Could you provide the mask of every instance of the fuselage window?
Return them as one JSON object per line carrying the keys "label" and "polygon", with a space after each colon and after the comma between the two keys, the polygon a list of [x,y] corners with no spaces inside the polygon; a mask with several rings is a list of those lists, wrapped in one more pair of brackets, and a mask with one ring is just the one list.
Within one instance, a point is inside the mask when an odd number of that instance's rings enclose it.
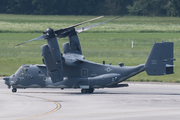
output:
{"label": "fuselage window", "polygon": [[41,77],[44,76],[43,72],[41,71],[40,70],[38,75]]}

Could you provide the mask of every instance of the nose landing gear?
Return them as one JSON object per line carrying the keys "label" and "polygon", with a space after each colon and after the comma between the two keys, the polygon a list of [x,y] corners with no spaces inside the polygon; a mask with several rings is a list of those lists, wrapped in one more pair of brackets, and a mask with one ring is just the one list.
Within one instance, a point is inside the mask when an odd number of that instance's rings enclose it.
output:
{"label": "nose landing gear", "polygon": [[13,88],[12,91],[13,93],[17,92],[17,88]]}

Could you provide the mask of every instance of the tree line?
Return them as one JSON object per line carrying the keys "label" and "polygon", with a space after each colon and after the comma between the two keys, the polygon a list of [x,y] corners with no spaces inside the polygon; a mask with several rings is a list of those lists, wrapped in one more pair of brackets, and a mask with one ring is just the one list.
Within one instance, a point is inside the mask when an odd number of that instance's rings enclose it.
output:
{"label": "tree line", "polygon": [[0,13],[9,14],[24,14],[45,15],[129,15],[127,14],[133,15],[154,16],[180,16],[180,0],[0,0]]}

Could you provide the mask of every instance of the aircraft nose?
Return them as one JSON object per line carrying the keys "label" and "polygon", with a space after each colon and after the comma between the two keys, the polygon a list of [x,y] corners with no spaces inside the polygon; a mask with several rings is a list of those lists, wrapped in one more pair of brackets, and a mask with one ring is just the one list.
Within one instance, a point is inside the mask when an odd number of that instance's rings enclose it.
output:
{"label": "aircraft nose", "polygon": [[10,77],[3,77],[3,80],[9,81]]}
{"label": "aircraft nose", "polygon": [[17,83],[17,78],[15,77],[10,77],[10,80],[9,78],[10,85],[16,85]]}
{"label": "aircraft nose", "polygon": [[9,87],[7,88],[10,88],[10,81],[9,83],[10,77],[3,77],[3,80],[5,80],[5,84]]}

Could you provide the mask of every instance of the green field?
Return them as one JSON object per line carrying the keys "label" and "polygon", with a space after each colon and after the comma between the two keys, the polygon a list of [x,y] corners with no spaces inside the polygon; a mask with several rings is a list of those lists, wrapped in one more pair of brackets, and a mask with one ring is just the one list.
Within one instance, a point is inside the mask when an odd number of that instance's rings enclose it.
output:
{"label": "green field", "polygon": [[[180,79],[178,74],[180,71],[180,66],[179,62],[180,56],[180,32],[180,18],[166,17],[143,17],[125,16],[114,21],[95,27],[88,31],[83,33],[79,34],[79,37],[81,44],[82,49],[86,59],[92,61],[100,63],[104,60],[106,61],[106,64],[112,63],[114,65],[118,65],[119,62],[123,62],[128,66],[134,66],[143,63],[145,63],[152,46],[154,42],[159,41],[170,41],[174,42],[174,58],[176,58],[175,65],[175,74],[171,75],[159,76],[147,76],[145,72],[138,75],[129,79],[129,80],[134,81],[150,81],[173,82],[180,82]],[[56,30],[65,27],[96,17],[97,16],[43,16],[9,15],[1,14],[0,19],[0,76],[4,76],[13,74],[22,64],[42,64],[41,50],[39,46],[46,44],[45,40],[36,41],[19,46],[14,46],[27,40],[32,39],[41,35],[41,34],[46,28],[50,27]],[[100,22],[110,19],[117,16],[108,16],[103,18],[89,23],[82,26],[86,26]],[[66,38],[58,40],[61,49],[62,49],[61,45],[69,40]],[[131,48],[131,44],[132,40],[134,43],[134,49]]]}
{"label": "green field", "polygon": [[[45,16],[25,15],[14,15],[0,14],[0,32],[17,32],[34,33],[41,32],[47,28],[52,27],[53,29],[57,29],[66,27],[84,21],[91,19],[98,16],[50,16]],[[88,32],[111,32],[126,33],[149,32],[180,32],[180,18],[176,17],[143,17],[129,16],[125,16],[123,17],[99,26],[89,30]],[[118,16],[104,16],[106,17],[91,22],[86,24],[87,26],[92,24],[94,23],[101,22]]]}

